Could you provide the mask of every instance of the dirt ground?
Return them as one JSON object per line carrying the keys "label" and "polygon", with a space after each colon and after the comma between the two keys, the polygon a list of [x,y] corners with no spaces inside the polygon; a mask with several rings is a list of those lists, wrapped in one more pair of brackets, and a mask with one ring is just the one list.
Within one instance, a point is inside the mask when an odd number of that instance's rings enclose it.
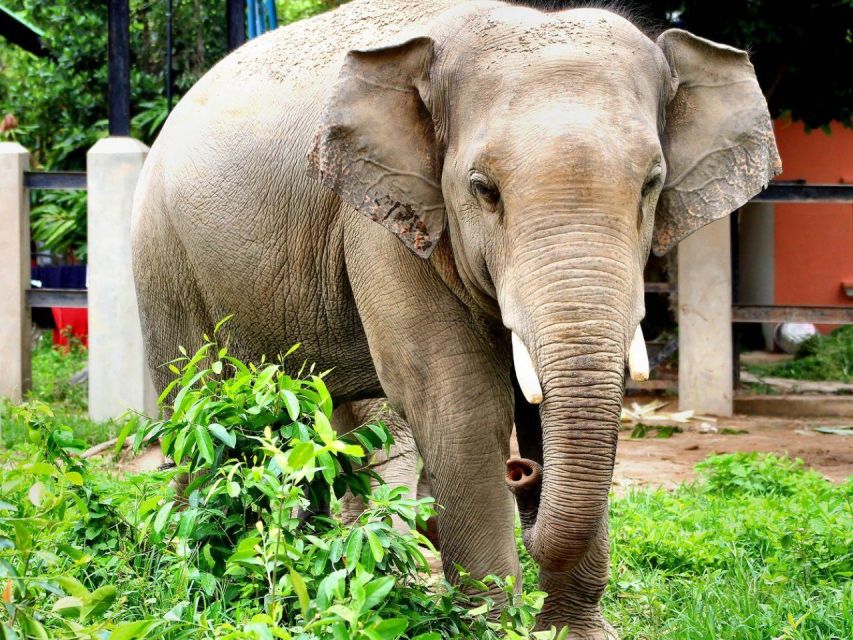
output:
{"label": "dirt ground", "polygon": [[[615,493],[621,494],[630,487],[656,487],[673,488],[679,483],[695,478],[694,465],[712,454],[756,451],[763,452],[786,453],[792,457],[802,458],[806,464],[837,483],[843,481],[853,474],[853,437],[820,433],[813,429],[820,426],[853,427],[853,420],[835,419],[799,419],[746,416],[737,416],[710,423],[695,420],[679,425],[683,431],[666,438],[656,438],[653,434],[641,439],[631,438],[632,425],[624,425],[620,435],[613,481]],[[119,463],[119,469],[128,472],[137,472],[156,468],[162,461],[158,445],[145,450],[139,457]],[[746,433],[720,433],[724,430],[741,431]],[[512,447],[513,454],[518,455],[514,441]]]}
{"label": "dirt ground", "polygon": [[[632,486],[660,486],[668,488],[695,477],[693,466],[711,454],[755,451],[781,453],[803,459],[806,464],[837,483],[853,475],[853,436],[834,435],[817,432],[813,428],[822,426],[843,427],[853,426],[853,421],[841,419],[798,419],[749,416],[738,416],[719,420],[709,430],[698,421],[682,425],[683,433],[675,433],[669,438],[646,437],[632,440],[630,427],[620,433],[614,477],[614,489],[619,493]],[[720,434],[723,429],[747,432],[736,434]]]}

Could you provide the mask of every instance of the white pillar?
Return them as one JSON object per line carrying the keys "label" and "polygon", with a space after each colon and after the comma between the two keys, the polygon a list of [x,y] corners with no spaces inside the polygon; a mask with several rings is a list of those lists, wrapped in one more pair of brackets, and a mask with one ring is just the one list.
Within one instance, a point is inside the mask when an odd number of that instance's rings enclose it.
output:
{"label": "white pillar", "polygon": [[733,366],[731,310],[732,303],[731,256],[729,218],[723,218],[704,227],[680,243],[678,247],[678,315],[679,337],[679,407],[683,410],[692,409],[702,413],[729,417],[733,412]]}
{"label": "white pillar", "polygon": [[30,252],[29,203],[27,191],[24,187],[23,174],[29,167],[29,152],[16,142],[1,142],[0,147],[0,259],[2,263],[0,267],[0,396],[19,403],[31,385],[30,345],[32,338],[30,313],[25,298],[30,281]]}
{"label": "white pillar", "polygon": [[[738,298],[739,302],[744,304],[771,305],[775,303],[775,205],[771,202],[749,202],[742,207],[740,216],[739,239],[739,260],[740,270]],[[766,350],[773,350],[775,323],[762,323]]]}
{"label": "white pillar", "polygon": [[96,421],[119,416],[129,409],[154,415],[156,398],[144,355],[142,336],[131,266],[130,227],[133,193],[149,147],[130,137],[110,137],[98,141],[87,153],[88,217],[88,294],[89,322],[89,416]]}

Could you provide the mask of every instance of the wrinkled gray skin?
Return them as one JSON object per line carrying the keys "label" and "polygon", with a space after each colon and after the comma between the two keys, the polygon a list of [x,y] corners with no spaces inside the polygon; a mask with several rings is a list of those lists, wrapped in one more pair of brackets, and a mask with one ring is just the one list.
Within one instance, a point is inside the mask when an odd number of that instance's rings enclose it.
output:
{"label": "wrinkled gray skin", "polygon": [[509,483],[521,506],[527,547],[541,566],[541,587],[549,593],[539,624],[570,624],[574,638],[600,638],[609,633],[597,606],[608,576],[607,496],[614,462],[627,346],[643,314],[642,272],[650,247],[662,254],[685,236],[747,201],[780,169],[767,109],[746,54],[672,29],[653,42],[623,18],[601,10],[583,9],[550,13],[493,2],[355,1],[332,12],[278,30],[249,43],[217,65],[181,100],[151,151],[137,191],[133,224],[133,258],[146,344],[158,387],[169,375],[157,366],[228,313],[235,351],[247,359],[276,353],[301,340],[301,357],[333,369],[328,384],[337,402],[384,395],[410,424],[441,510],[439,528],[446,574],[454,580],[456,562],[478,574],[519,575],[513,540],[513,498],[506,486],[506,461],[514,408],[509,330],[517,332],[529,351],[545,396],[538,412],[519,407],[521,453],[542,462],[541,474],[532,462],[510,467]]}

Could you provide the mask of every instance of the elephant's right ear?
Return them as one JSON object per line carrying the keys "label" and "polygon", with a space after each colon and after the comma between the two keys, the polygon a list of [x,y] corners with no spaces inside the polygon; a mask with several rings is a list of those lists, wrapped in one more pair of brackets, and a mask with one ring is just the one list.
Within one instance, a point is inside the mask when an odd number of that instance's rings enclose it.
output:
{"label": "elephant's right ear", "polygon": [[309,175],[319,180],[366,216],[391,230],[416,254],[425,258],[431,254],[445,225],[445,209],[440,183],[441,166],[438,157],[433,119],[427,106],[430,90],[429,79],[433,56],[433,41],[426,37],[417,37],[401,44],[377,49],[349,52],[327,102],[309,154]]}

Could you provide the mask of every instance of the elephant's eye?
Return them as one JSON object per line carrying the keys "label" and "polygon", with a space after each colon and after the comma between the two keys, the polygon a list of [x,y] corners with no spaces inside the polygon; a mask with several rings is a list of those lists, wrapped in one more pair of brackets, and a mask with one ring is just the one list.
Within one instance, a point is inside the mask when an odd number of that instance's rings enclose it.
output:
{"label": "elephant's eye", "polygon": [[471,193],[489,210],[495,210],[500,202],[500,194],[497,188],[487,176],[477,171],[472,171],[469,176],[469,184]]}
{"label": "elephant's eye", "polygon": [[656,165],[649,173],[642,187],[637,218],[637,228],[639,232],[642,229],[647,216],[651,215],[652,208],[654,204],[662,186],[662,169],[660,165]]}
{"label": "elephant's eye", "polygon": [[660,165],[656,165],[650,172],[646,179],[642,189],[642,196],[645,200],[647,196],[651,195],[661,186],[662,172]]}

